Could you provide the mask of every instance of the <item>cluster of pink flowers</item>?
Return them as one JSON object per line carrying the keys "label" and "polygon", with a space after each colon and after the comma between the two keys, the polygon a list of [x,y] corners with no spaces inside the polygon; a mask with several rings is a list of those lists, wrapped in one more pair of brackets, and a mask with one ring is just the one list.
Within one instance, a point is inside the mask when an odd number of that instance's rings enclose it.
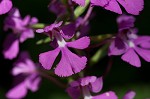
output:
{"label": "cluster of pink flowers", "polygon": [[[49,25],[44,24],[41,26],[36,17],[32,17],[28,15],[23,18],[21,17],[19,9],[14,7],[11,0],[0,0],[0,15],[8,13],[4,21],[4,31],[9,31],[9,33],[5,39],[3,45],[3,55],[5,59],[13,60],[17,58],[16,62],[14,62],[12,72],[11,72],[14,77],[14,84],[12,88],[7,92],[6,97],[9,99],[21,99],[25,97],[28,90],[34,92],[39,89],[39,85],[41,81],[41,77],[46,77],[52,73],[60,77],[65,77],[65,79],[71,78],[72,80],[70,83],[69,79],[65,90],[72,99],[78,99],[82,98],[87,99],[118,99],[117,95],[113,90],[102,93],[98,93],[102,90],[103,84],[103,75],[99,75],[100,77],[93,76],[84,74],[84,73],[90,64],[90,60],[91,58],[88,51],[92,45],[90,38],[92,38],[89,33],[89,22],[91,18],[91,15],[93,8],[99,6],[105,9],[116,13],[121,14],[117,19],[118,28],[118,32],[114,35],[109,38],[109,41],[104,43],[104,45],[109,43],[107,55],[112,56],[122,55],[121,58],[124,61],[136,67],[141,67],[141,62],[139,57],[143,58],[145,61],[150,62],[150,36],[142,36],[138,35],[138,29],[134,25],[135,19],[132,15],[123,14],[122,15],[123,11],[120,6],[124,8],[128,14],[137,15],[143,10],[144,4],[144,0],[86,0],[68,0],[64,2],[60,0],[52,0],[48,7],[49,10],[55,14],[56,14],[57,18],[54,22]],[[20,44],[24,43],[28,39],[35,39],[35,32],[38,35],[46,35],[50,42],[50,51],[44,52],[39,54],[39,63],[34,63],[31,59],[27,51],[20,51]],[[123,99],[133,99],[136,93],[133,91],[128,91],[123,97]],[[76,17],[74,12],[78,6],[82,8],[89,6],[88,10],[84,9],[83,12],[88,11],[84,14],[78,8],[78,17]],[[58,80],[56,84],[60,85]],[[74,77],[75,74],[78,77]],[[104,42],[102,41],[96,41],[99,42]],[[80,15],[83,14],[83,16]]]}

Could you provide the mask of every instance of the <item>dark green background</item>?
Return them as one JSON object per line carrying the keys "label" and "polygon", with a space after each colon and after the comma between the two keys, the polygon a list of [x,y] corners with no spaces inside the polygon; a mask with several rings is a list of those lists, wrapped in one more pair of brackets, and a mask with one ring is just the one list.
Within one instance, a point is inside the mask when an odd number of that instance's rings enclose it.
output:
{"label": "dark green background", "polygon": [[[150,97],[150,63],[148,63],[142,60],[142,67],[140,68],[136,68],[124,62],[120,59],[120,56],[116,57],[113,57],[113,65],[111,71],[106,77],[104,80],[104,86],[103,91],[113,90],[116,91],[117,95],[120,97],[124,95],[126,91],[130,90],[130,89],[134,90],[138,93],[137,94],[135,99],[144,99]],[[55,21],[56,16],[48,11],[47,6],[49,4],[49,0],[13,0],[13,2],[14,6],[20,9],[21,14],[23,17],[28,14],[32,16],[36,16],[39,20],[40,23],[45,23],[50,24]],[[95,13],[95,17],[92,19],[90,23],[91,27],[90,35],[96,35],[108,33],[116,33],[117,31],[116,17],[119,15],[114,13],[107,11],[99,7],[95,7],[93,12]],[[8,33],[3,31],[3,23],[4,17],[7,15],[3,15],[1,16],[0,17],[0,35],[1,33],[0,40],[0,62],[1,66],[0,73],[0,99],[5,99],[4,95],[11,86],[12,80],[12,78],[9,73],[12,67],[12,64],[14,60],[12,61],[7,60],[3,59],[2,50],[2,45],[3,41]],[[29,92],[28,96],[25,98],[28,99],[69,99],[69,98],[66,92],[51,82],[43,78],[43,82],[41,84],[40,88],[37,92],[33,93]],[[140,36],[141,35],[150,35],[150,10],[149,12],[150,6],[150,2],[149,0],[145,0],[145,5],[144,9],[139,16],[134,16],[137,18],[136,23],[136,27],[138,27]],[[29,50],[30,53],[34,61],[37,62],[39,53],[50,50],[49,49],[49,45],[48,44],[42,45],[35,45],[38,40],[42,38],[40,34],[40,36],[36,34],[36,38],[34,39],[27,40],[24,44],[21,45],[21,50]],[[98,75],[100,76],[105,69],[108,61],[109,57],[105,57],[97,64],[91,70],[91,75],[93,74]]]}

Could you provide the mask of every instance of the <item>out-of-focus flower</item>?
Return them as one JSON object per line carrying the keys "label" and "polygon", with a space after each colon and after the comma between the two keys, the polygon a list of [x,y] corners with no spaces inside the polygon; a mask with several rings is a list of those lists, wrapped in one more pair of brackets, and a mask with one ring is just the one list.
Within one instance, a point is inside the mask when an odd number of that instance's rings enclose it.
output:
{"label": "out-of-focus flower", "polygon": [[[138,15],[141,10],[142,12],[144,4],[144,0],[90,0],[92,6],[100,6],[107,10],[109,10],[115,12],[119,14],[122,14],[122,9],[121,11],[120,5],[122,5],[128,13],[135,15]],[[82,6],[86,5],[85,4],[85,0],[71,0]]]}
{"label": "out-of-focus flower", "polygon": [[7,13],[9,10],[10,12],[10,10],[12,7],[12,1],[10,0],[0,0],[0,15]]}
{"label": "out-of-focus flower", "polygon": [[125,61],[134,66],[139,67],[141,66],[141,62],[139,56],[141,56],[145,61],[150,62],[150,36],[138,36],[137,34],[138,30],[136,28],[132,28],[134,27],[134,21],[135,21],[134,17],[125,15],[120,16],[117,20],[117,21],[119,25],[119,32],[114,40],[111,44],[109,48],[109,55],[119,55],[123,54],[121,58]]}
{"label": "out-of-focus flower", "polygon": [[87,21],[83,24],[82,25],[83,19],[84,18],[80,17],[76,20],[76,28],[78,28],[77,36],[80,38],[88,35],[90,28],[89,21]]}
{"label": "out-of-focus flower", "polygon": [[8,59],[12,59],[16,57],[19,51],[19,43],[22,43],[29,38],[33,38],[34,36],[34,32],[32,28],[31,27],[32,25],[37,23],[38,22],[37,18],[33,17],[34,18],[30,18],[30,17],[28,14],[23,20],[21,17],[18,9],[14,8],[15,9],[12,9],[9,13],[8,17],[6,17],[5,22],[4,30],[6,30],[10,29],[14,32],[9,34],[8,35],[5,40],[4,43],[4,48],[3,53],[5,58]]}
{"label": "out-of-focus flower", "polygon": [[67,9],[65,5],[59,0],[52,0],[48,7],[50,11],[57,15],[58,16],[59,16],[66,13],[67,11]]}
{"label": "out-of-focus flower", "polygon": [[103,86],[103,84],[102,77],[98,78],[94,76],[86,76],[88,77],[80,78],[79,80],[71,82],[69,87],[67,89],[68,94],[69,94],[72,99],[78,99],[80,97],[80,93],[84,93],[83,94],[84,99],[117,99],[117,98],[116,94],[112,91],[109,91],[99,95],[93,96],[90,94],[90,91],[96,93],[100,92]]}
{"label": "out-of-focus flower", "polygon": [[134,99],[134,98],[136,94],[134,91],[128,91],[123,97],[123,99]]}
{"label": "out-of-focus flower", "polygon": [[62,23],[63,22],[60,22],[56,24],[55,23],[50,25],[51,26],[47,26],[43,29],[38,29],[37,32],[39,33],[44,32],[52,38],[53,37],[54,37],[54,41],[52,42],[55,42],[55,48],[54,50],[43,53],[42,52],[39,56],[39,60],[42,65],[45,69],[51,69],[54,62],[59,53],[61,52],[61,59],[59,63],[57,65],[55,69],[55,74],[57,74],[59,76],[65,77],[79,72],[85,68],[87,60],[87,58],[83,56],[84,57],[81,57],[71,52],[68,48],[69,47],[79,49],[83,49],[87,48],[90,43],[90,41],[89,37],[83,37],[77,40],[71,42],[67,42],[63,39],[66,38],[68,39],[72,37],[75,31],[75,26],[71,24],[65,25],[67,26],[60,27]]}
{"label": "out-of-focus flower", "polygon": [[27,93],[28,89],[32,91],[33,92],[37,91],[39,87],[39,82],[40,84],[41,79],[38,73],[36,67],[37,69],[37,65],[29,58],[29,56],[27,52],[22,52],[19,58],[15,64],[14,63],[14,68],[12,70],[12,75],[15,76],[15,80],[14,85],[15,83],[14,87],[7,92],[6,97],[10,99],[21,99],[25,97]]}

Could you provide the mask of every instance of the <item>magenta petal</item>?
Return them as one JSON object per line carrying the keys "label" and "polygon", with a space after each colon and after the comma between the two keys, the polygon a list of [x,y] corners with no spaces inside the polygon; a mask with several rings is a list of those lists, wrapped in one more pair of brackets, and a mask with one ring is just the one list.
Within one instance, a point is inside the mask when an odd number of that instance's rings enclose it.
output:
{"label": "magenta petal", "polygon": [[61,33],[64,38],[69,39],[73,37],[75,33],[75,30],[76,28],[74,23],[73,23],[66,25],[62,26],[62,28],[60,29],[62,29]]}
{"label": "magenta petal", "polygon": [[80,91],[79,87],[70,87],[66,89],[67,92],[71,98],[72,99],[78,99],[80,95]]}
{"label": "magenta petal", "polygon": [[134,91],[130,91],[128,92],[124,95],[123,99],[134,99],[134,98],[136,94]]}
{"label": "magenta petal", "polygon": [[21,99],[26,96],[27,92],[27,89],[24,82],[21,83],[13,88],[7,92],[6,97],[10,99]]}
{"label": "magenta petal", "polygon": [[21,15],[20,14],[19,9],[18,9],[14,7],[15,8],[12,8],[8,14],[10,15],[8,16],[20,18]]}
{"label": "magenta petal", "polygon": [[144,0],[117,0],[125,9],[127,12],[131,14],[138,15],[141,10],[142,12],[144,5]]}
{"label": "magenta petal", "polygon": [[107,92],[106,92],[102,94],[95,96],[92,97],[92,99],[118,99],[117,94],[116,96],[115,92],[111,91]]}
{"label": "magenta petal", "polygon": [[141,46],[143,48],[148,48],[149,50],[150,46],[150,36],[139,36],[138,38],[134,40],[134,43],[137,45]]}
{"label": "magenta petal", "polygon": [[62,25],[63,21],[58,22],[60,23],[54,23],[50,25],[45,27],[44,30],[46,32],[53,31],[53,29],[58,28]]}
{"label": "magenta petal", "polygon": [[115,12],[119,14],[123,14],[122,13],[121,9],[117,1],[115,0],[91,0],[92,5],[100,6],[103,7],[108,10]]}
{"label": "magenta petal", "polygon": [[86,5],[85,4],[85,0],[71,0],[82,6]]}
{"label": "magenta petal", "polygon": [[135,18],[132,16],[126,15],[122,15],[118,17],[117,20],[119,30],[128,29],[134,27]]}
{"label": "magenta petal", "polygon": [[83,37],[77,40],[71,42],[67,42],[67,46],[70,47],[78,49],[84,49],[88,47],[90,43],[90,41],[89,37],[85,37],[87,36]]}
{"label": "magenta petal", "polygon": [[54,62],[60,51],[60,50],[61,49],[57,48],[54,50],[43,53],[42,52],[39,56],[39,61],[45,69],[49,69],[47,70],[51,69],[52,66]]}
{"label": "magenta petal", "polygon": [[3,14],[7,13],[12,7],[12,1],[10,0],[0,0],[0,15]]}
{"label": "magenta petal", "polygon": [[9,34],[6,38],[4,42],[4,48],[3,53],[5,58],[8,59],[12,59],[16,57],[17,57],[19,50],[19,42],[17,38],[16,38],[14,34]]}
{"label": "magenta petal", "polygon": [[38,19],[36,17],[32,17],[30,22],[29,23],[30,25],[34,25],[34,24],[38,23]]}
{"label": "magenta petal", "polygon": [[67,47],[63,47],[65,48],[61,48],[61,50],[62,56],[60,61],[57,66],[55,70],[55,74],[58,74],[56,75],[64,77],[71,76],[73,74],[77,73],[84,69],[87,61],[87,58],[85,57],[80,57],[70,51],[69,51]]}
{"label": "magenta petal", "polygon": [[143,49],[138,47],[135,48],[136,51],[145,61],[150,62],[150,50]]}
{"label": "magenta petal", "polygon": [[37,91],[38,90],[41,79],[41,77],[40,77],[36,74],[34,74],[32,75],[26,79],[26,84],[28,88],[29,89],[33,92]]}
{"label": "magenta petal", "polygon": [[39,33],[43,33],[44,31],[44,29],[37,29],[36,32]]}
{"label": "magenta petal", "polygon": [[97,77],[96,81],[92,82],[91,85],[91,91],[95,93],[100,92],[103,86],[103,84],[102,77],[98,78]]}
{"label": "magenta petal", "polygon": [[113,41],[112,42],[109,48],[108,56],[109,54],[109,56],[112,55],[120,55],[124,53],[126,51],[127,47],[125,43],[123,42],[124,41],[119,38],[117,36],[116,39]]}
{"label": "magenta petal", "polygon": [[80,79],[81,86],[85,86],[90,84],[91,83],[95,82],[97,78],[94,76],[88,76]]}
{"label": "magenta petal", "polygon": [[136,54],[133,48],[128,49],[127,52],[120,58],[123,60],[136,67],[140,67],[141,66],[141,62],[138,55]]}
{"label": "magenta petal", "polygon": [[25,26],[29,24],[31,18],[30,15],[26,15],[28,16],[24,16],[26,17],[22,20],[22,24]]}
{"label": "magenta petal", "polygon": [[23,31],[20,36],[20,42],[23,42],[29,38],[34,38],[34,33],[32,29],[28,29],[24,31]]}

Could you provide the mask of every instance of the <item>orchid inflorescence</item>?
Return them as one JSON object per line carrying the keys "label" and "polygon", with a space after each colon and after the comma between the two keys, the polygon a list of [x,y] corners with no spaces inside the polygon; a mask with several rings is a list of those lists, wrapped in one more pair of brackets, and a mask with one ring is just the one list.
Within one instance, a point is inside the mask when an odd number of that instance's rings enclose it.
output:
{"label": "orchid inflorescence", "polygon": [[[103,83],[105,75],[98,75],[99,77],[94,76],[96,75],[86,75],[86,71],[90,66],[90,68],[95,65],[92,59],[91,49],[98,48],[106,50],[108,56],[120,56],[123,61],[128,63],[132,66],[137,67],[141,67],[141,62],[140,57],[146,61],[150,63],[150,36],[138,35],[138,29],[134,26],[135,21],[135,17],[131,15],[139,15],[144,7],[144,0],[51,0],[49,6],[48,4],[48,9],[56,15],[57,17],[55,21],[49,25],[43,23],[39,23],[38,18],[27,15],[22,19],[19,9],[13,6],[13,0],[0,0],[0,15],[8,13],[4,21],[4,31],[9,31],[9,32],[4,41],[3,46],[3,55],[5,59],[15,60],[11,73],[14,77],[14,84],[10,90],[6,94],[7,99],[21,99],[26,97],[28,90],[34,92],[38,90],[39,86],[42,81],[41,77],[49,78],[53,82],[59,86],[65,88],[66,93],[67,92],[71,99],[118,99],[117,94],[111,90],[103,93],[99,93],[103,88]],[[90,36],[90,21],[93,17],[93,8],[98,6],[102,8],[119,14],[118,19],[117,17],[118,32],[114,34],[110,34],[108,38],[106,33],[106,38],[98,39],[98,36]],[[33,62],[28,52],[20,50],[20,46],[28,39],[33,39],[37,37],[34,35],[45,35],[42,41],[38,41],[36,46],[50,42],[49,44],[51,47],[49,51],[43,52],[39,54],[39,63]],[[122,99],[133,99],[136,93],[131,90],[124,95]],[[63,84],[59,81],[55,79],[55,76],[66,79],[68,84]],[[122,6],[125,10],[123,12]],[[98,58],[96,62],[100,61]]]}

